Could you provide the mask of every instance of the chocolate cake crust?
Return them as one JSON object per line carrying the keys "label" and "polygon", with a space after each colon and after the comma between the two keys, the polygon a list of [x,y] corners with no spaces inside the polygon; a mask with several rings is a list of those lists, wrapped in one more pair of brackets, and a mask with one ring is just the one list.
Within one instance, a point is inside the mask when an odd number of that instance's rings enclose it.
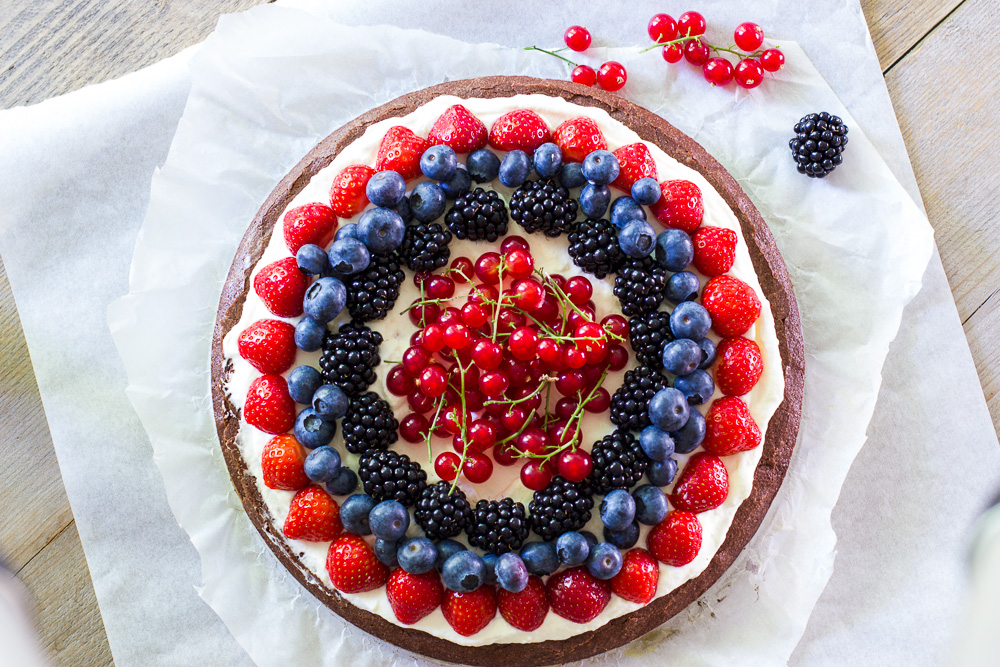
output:
{"label": "chocolate cake crust", "polygon": [[[569,82],[513,76],[496,76],[448,82],[407,94],[361,115],[322,140],[280,182],[257,213],[241,242],[223,287],[213,336],[211,362],[213,407],[221,447],[235,488],[250,519],[276,557],[311,594],[352,624],[399,647],[440,660],[473,665],[537,666],[576,661],[619,647],[651,631],[694,602],[722,576],[756,532],[782,482],[793,453],[801,417],[804,365],[804,352],[799,314],[788,273],[768,226],[736,180],[695,141],[658,116],[613,94]],[[600,108],[685,165],[699,171],[720,194],[739,219],[761,287],[770,304],[775,323],[785,380],[784,398],[769,423],[751,494],[737,511],[726,538],[706,569],[698,576],[638,610],[612,620],[600,628],[564,640],[522,644],[496,644],[485,646],[462,646],[415,629],[402,627],[357,607],[322,582],[298,560],[266,506],[235,440],[239,426],[239,411],[225,396],[225,384],[231,369],[222,352],[222,339],[239,322],[253,269],[258,262],[284,209],[297,193],[345,147],[361,136],[368,125],[388,118],[406,115],[441,94],[473,99],[507,97],[519,94],[539,94],[560,97],[580,106]]]}

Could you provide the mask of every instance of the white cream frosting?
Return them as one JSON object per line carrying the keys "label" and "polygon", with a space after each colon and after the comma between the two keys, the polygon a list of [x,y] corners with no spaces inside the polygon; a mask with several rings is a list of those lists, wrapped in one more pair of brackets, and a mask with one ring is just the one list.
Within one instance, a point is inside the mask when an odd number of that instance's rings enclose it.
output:
{"label": "white cream frosting", "polygon": [[[348,164],[374,164],[381,139],[390,126],[403,125],[425,137],[436,119],[450,106],[460,102],[489,127],[502,114],[517,107],[535,110],[553,130],[566,119],[587,115],[595,120],[606,138],[610,150],[641,141],[636,133],[600,109],[575,105],[560,98],[537,95],[522,95],[499,99],[463,99],[441,95],[406,116],[388,119],[369,126],[362,136],[346,148],[289,203],[287,209],[313,202],[327,202],[333,177]],[[735,262],[729,273],[750,285],[763,303],[761,316],[746,335],[756,341],[762,352],[765,370],[758,384],[744,398],[763,435],[784,394],[784,381],[773,317],[756,275],[737,218],[719,194],[700,173],[677,162],[658,147],[645,141],[655,161],[659,180],[684,178],[700,186],[704,201],[704,225],[733,229],[738,237]],[[679,568],[660,564],[657,597],[664,595],[703,572],[723,542],[737,510],[750,494],[762,448],[723,457],[729,474],[729,494],[721,507],[697,515],[703,529],[702,549],[692,562]],[[642,607],[613,595],[607,607],[591,623],[577,624],[550,612],[539,629],[529,633],[511,627],[499,614],[485,629],[470,637],[462,637],[446,623],[440,608],[410,627],[462,645],[476,646],[497,643],[522,643],[565,639],[601,627],[612,619]],[[512,222],[508,233],[527,237],[537,266],[565,276],[586,275],[593,284],[598,318],[620,311],[610,279],[599,280],[577,269],[566,252],[567,238],[552,239],[525,234]],[[243,406],[250,383],[260,374],[237,353],[237,338],[245,328],[261,318],[286,319],[294,324],[298,318],[275,318],[252,289],[248,291],[240,322],[224,337],[223,353],[234,365],[226,389],[234,406]],[[241,420],[236,442],[272,516],[280,525],[288,511],[294,492],[268,489],[261,480],[261,453],[271,437]],[[370,324],[385,337],[380,352],[382,360],[400,360],[415,328],[401,311],[419,295],[409,273],[393,312],[382,321]],[[492,478],[482,485],[461,485],[473,504],[477,498],[510,496],[527,506],[532,494],[518,480],[519,464],[508,467],[496,465]],[[323,584],[333,589],[325,564],[328,544],[288,540],[293,550]],[[350,602],[399,625],[382,588],[362,594],[341,594]],[[614,430],[607,414],[587,414],[583,423],[585,448]],[[281,217],[255,270],[289,255],[280,229]],[[437,481],[424,444],[412,445],[399,440],[393,448],[421,462],[430,482]],[[389,401],[399,419],[409,411],[404,399],[390,395],[383,381],[390,364],[382,363],[377,384],[371,387]],[[466,256],[474,259],[491,248],[488,244],[453,240],[450,257]],[[298,352],[293,367],[304,364],[318,366],[320,353]],[[339,430],[333,444],[356,471],[358,456],[346,454]],[[609,375],[604,385],[612,394],[621,384],[625,370]],[[432,457],[451,448],[446,440],[435,438]],[[595,508],[588,529],[600,536],[601,523]],[[508,200],[512,191],[495,182],[491,185]],[[643,526],[637,547],[644,547],[648,527]],[[345,311],[330,328],[350,318]],[[689,456],[676,455],[681,470]],[[659,222],[650,214],[649,220],[659,232]],[[419,527],[412,523],[409,534],[419,534]],[[704,412],[711,401],[699,407]],[[626,369],[635,367],[632,359]]]}

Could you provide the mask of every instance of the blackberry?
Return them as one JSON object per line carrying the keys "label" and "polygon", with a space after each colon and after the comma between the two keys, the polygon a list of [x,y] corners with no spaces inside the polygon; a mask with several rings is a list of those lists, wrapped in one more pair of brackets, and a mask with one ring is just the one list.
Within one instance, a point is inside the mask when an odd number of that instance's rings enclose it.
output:
{"label": "blackberry", "polygon": [[517,551],[528,536],[529,528],[523,504],[508,497],[497,501],[479,500],[472,513],[471,520],[466,532],[470,544],[481,549],[487,553],[498,555],[511,551]]}
{"label": "blackberry", "polygon": [[663,349],[666,344],[674,339],[670,329],[670,313],[662,311],[654,311],[646,314],[636,315],[629,319],[629,335],[630,343],[638,363],[658,370],[662,368],[663,358]]}
{"label": "blackberry", "polygon": [[510,217],[529,233],[540,231],[549,237],[556,237],[570,231],[577,216],[578,202],[570,197],[568,189],[549,179],[527,180],[513,193],[510,202]]}
{"label": "blackberry", "polygon": [[359,273],[345,277],[343,281],[347,292],[346,306],[353,319],[364,322],[382,319],[392,308],[399,294],[400,287],[406,278],[400,266],[400,256],[396,250],[384,255],[372,254],[369,266]]}
{"label": "blackberry", "polygon": [[589,478],[593,492],[599,495],[605,495],[613,489],[629,489],[640,481],[650,462],[637,439],[628,430],[618,429],[595,444],[591,451],[593,470]]}
{"label": "blackberry", "polygon": [[322,355],[319,363],[325,383],[337,385],[349,396],[354,396],[363,392],[376,380],[375,368],[380,364],[379,347],[383,340],[382,335],[370,329],[361,322],[353,321],[340,326],[337,334],[326,332],[322,346]]}
{"label": "blackberry", "polygon": [[398,250],[401,257],[407,267],[416,272],[429,272],[445,266],[448,262],[450,255],[450,250],[448,246],[452,239],[452,234],[437,223],[416,223],[406,227],[403,240]]}
{"label": "blackberry", "polygon": [[618,241],[618,230],[609,220],[588,218],[574,224],[569,234],[568,252],[575,264],[585,271],[593,274],[598,278],[605,278],[608,274],[617,272],[627,258]]}
{"label": "blackberry", "polygon": [[653,368],[646,366],[640,366],[626,372],[621,387],[613,394],[610,405],[610,421],[626,431],[640,431],[651,423],[648,413],[649,402],[658,391],[669,386],[667,378]]}
{"label": "blackberry", "polygon": [[484,240],[495,242],[508,231],[508,212],[503,200],[497,192],[477,188],[473,191],[466,193],[457,198],[454,205],[445,216],[445,222],[453,234],[460,240],[469,239],[475,241]]}
{"label": "blackberry", "polygon": [[848,128],[839,117],[824,112],[817,114],[807,114],[794,126],[795,138],[790,140],[789,146],[799,172],[813,178],[823,178],[842,163],[842,154],[848,142]]}
{"label": "blackberry", "polygon": [[398,439],[398,423],[389,404],[375,392],[368,392],[351,399],[348,410],[342,421],[342,430],[345,447],[349,453],[359,454],[370,449],[386,450]]}
{"label": "blackberry", "polygon": [[574,483],[557,475],[544,489],[535,492],[529,505],[531,529],[546,542],[554,540],[567,531],[574,531],[582,529],[590,519],[594,503],[586,483]]}
{"label": "blackberry", "polygon": [[666,287],[669,276],[668,271],[659,265],[652,256],[635,259],[627,258],[623,263],[615,279],[613,293],[619,300],[623,314],[630,317],[634,315],[655,311],[665,298]]}
{"label": "blackberry", "polygon": [[463,491],[456,486],[453,490],[450,482],[442,481],[424,488],[416,504],[414,515],[416,521],[424,531],[427,537],[435,541],[456,536],[466,529],[471,520],[472,510]]}
{"label": "blackberry", "polygon": [[407,507],[413,506],[426,487],[426,472],[422,470],[419,464],[410,460],[408,456],[389,450],[369,450],[361,456],[358,467],[358,474],[362,482],[365,493],[372,497],[377,503],[386,500],[395,500]]}

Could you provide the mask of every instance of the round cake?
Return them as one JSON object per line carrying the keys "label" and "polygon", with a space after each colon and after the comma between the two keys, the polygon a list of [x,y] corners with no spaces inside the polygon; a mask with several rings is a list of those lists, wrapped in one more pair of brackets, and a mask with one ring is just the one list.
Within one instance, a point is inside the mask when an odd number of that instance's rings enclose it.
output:
{"label": "round cake", "polygon": [[654,114],[609,93],[570,83],[521,77],[488,77],[445,83],[398,98],[353,120],[322,141],[278,184],[247,229],[224,285],[212,344],[212,399],[222,451],[246,513],[278,559],[312,595],[357,627],[398,646],[436,659],[469,664],[545,665],[582,659],[631,642],[681,612],[720,578],[757,530],[789,466],[799,426],[804,355],[797,307],[786,270],[767,225],[738,184],[700,145]]}

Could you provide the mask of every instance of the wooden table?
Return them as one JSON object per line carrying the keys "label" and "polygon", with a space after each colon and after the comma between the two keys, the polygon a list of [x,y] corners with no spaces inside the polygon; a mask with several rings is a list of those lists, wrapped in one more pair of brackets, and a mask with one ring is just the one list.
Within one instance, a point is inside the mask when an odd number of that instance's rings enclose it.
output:
{"label": "wooden table", "polygon": [[[1000,58],[990,46],[997,25],[994,0],[862,0],[862,4],[971,349],[995,425],[1000,425],[1000,227],[996,222],[1000,187],[994,177],[1000,154],[995,100],[1000,92]],[[41,640],[57,664],[99,667],[113,663],[78,534],[60,475],[10,286],[0,261],[0,414],[5,415],[0,431],[0,548],[5,563],[27,586],[36,600]],[[33,103],[134,71],[201,41],[213,28],[219,14],[245,9],[264,0],[183,0],[127,3],[102,0],[35,0],[31,3],[0,3],[0,108]]]}

